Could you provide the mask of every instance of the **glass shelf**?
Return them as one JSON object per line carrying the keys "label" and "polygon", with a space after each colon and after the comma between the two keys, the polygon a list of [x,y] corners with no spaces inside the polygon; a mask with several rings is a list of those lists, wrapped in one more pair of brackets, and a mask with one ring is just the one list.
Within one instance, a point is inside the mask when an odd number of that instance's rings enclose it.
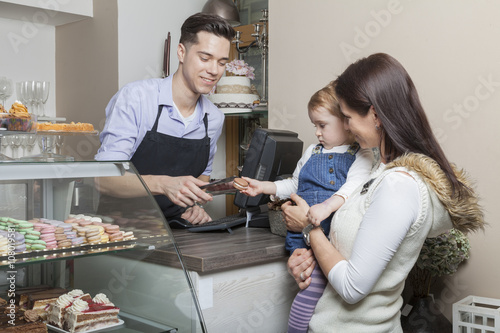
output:
{"label": "glass shelf", "polygon": [[65,259],[66,260],[73,259],[78,257],[91,256],[99,254],[110,254],[132,250],[153,250],[165,247],[172,244],[171,238],[165,235],[156,235],[151,237],[124,241],[119,241],[94,244],[87,244],[79,246],[75,246],[45,250],[28,251],[11,255],[0,256],[0,269],[12,267],[11,265],[19,266],[41,262],[46,262]]}

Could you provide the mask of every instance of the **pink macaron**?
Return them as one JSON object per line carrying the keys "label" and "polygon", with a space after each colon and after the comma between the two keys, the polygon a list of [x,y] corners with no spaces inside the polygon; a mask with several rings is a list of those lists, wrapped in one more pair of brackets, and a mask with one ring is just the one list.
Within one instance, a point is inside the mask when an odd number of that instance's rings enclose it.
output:
{"label": "pink macaron", "polygon": [[52,249],[57,248],[57,241],[53,240],[55,241],[47,241],[46,244],[46,249]]}
{"label": "pink macaron", "polygon": [[42,228],[40,232],[42,233],[40,234],[46,234],[55,233],[55,227],[51,226],[47,226],[49,227]]}
{"label": "pink macaron", "polygon": [[55,235],[53,234],[43,234],[43,232],[40,236],[40,240],[41,239],[45,241],[55,241],[56,239]]}

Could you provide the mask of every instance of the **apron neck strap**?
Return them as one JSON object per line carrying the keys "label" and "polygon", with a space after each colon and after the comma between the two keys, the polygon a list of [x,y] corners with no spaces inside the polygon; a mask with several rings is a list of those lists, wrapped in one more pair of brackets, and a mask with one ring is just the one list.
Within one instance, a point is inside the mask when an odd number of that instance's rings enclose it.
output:
{"label": "apron neck strap", "polygon": [[[154,124],[151,130],[151,131],[156,133],[157,131],[159,120],[163,109],[163,105],[159,105],[158,108],[157,116]],[[205,113],[203,120],[205,127],[206,136],[208,136],[208,113]]]}

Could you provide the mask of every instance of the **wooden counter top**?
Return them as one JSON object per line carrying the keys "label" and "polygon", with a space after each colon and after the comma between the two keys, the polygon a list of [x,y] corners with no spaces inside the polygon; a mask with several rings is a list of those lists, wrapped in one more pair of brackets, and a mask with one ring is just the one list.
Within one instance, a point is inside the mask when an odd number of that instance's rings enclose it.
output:
{"label": "wooden counter top", "polygon": [[[238,227],[233,229],[233,235],[226,231],[216,231],[195,233],[184,230],[175,229],[173,232],[174,237],[188,270],[195,271],[201,273],[211,272],[219,270],[236,268],[240,266],[256,264],[272,261],[273,260],[287,257],[287,253],[285,249],[285,238],[272,234],[268,228],[252,228]],[[167,254],[176,256],[174,252],[157,250],[154,252],[163,252],[163,255]],[[177,261],[176,257],[173,262]]]}

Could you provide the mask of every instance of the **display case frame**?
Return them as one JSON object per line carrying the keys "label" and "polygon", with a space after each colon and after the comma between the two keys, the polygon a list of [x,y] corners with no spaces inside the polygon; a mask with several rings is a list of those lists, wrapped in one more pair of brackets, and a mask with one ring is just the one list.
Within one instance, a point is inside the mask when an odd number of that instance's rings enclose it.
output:
{"label": "display case frame", "polygon": [[[180,252],[167,222],[153,197],[132,163],[127,161],[86,161],[82,162],[18,162],[0,163],[0,190],[6,198],[9,194],[1,186],[26,185],[25,196],[18,200],[0,203],[0,225],[4,228],[14,228],[19,220],[34,223],[48,223],[52,221],[75,223],[71,218],[77,217],[94,218],[95,223],[116,224],[124,232],[133,232],[133,238],[114,241],[105,241],[39,250],[27,250],[0,256],[0,276],[15,272],[16,276],[15,286],[19,289],[39,284],[70,289],[80,289],[92,295],[103,292],[120,310],[120,318],[125,322],[119,327],[113,327],[108,331],[133,332],[207,332],[196,293]],[[102,182],[110,179],[117,184],[133,182],[141,191],[140,198],[125,198],[125,194],[102,193]],[[177,260],[158,258],[156,250],[177,253]],[[84,215],[76,211],[75,194],[78,187],[79,205],[87,210]],[[11,206],[15,201],[21,208]],[[154,261],[147,258],[154,257]]]}

